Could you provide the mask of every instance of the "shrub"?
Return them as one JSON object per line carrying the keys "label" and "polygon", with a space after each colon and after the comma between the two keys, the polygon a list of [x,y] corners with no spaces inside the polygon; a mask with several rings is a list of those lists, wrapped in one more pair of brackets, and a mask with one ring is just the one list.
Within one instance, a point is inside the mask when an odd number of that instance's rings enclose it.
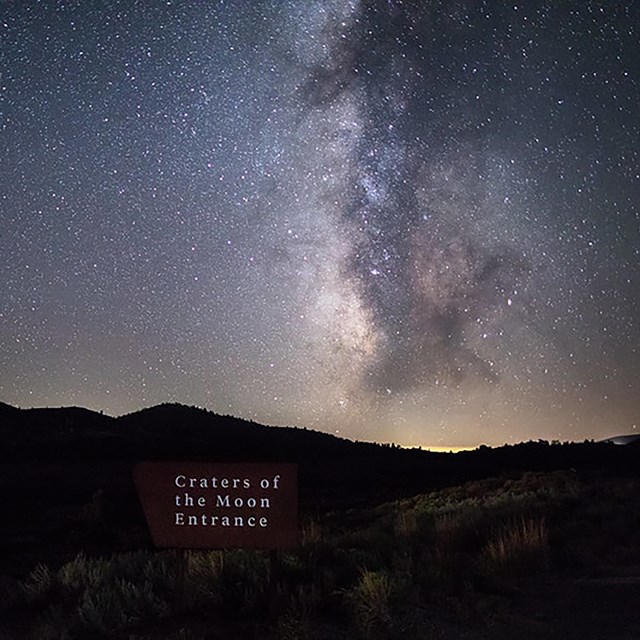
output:
{"label": "shrub", "polygon": [[220,551],[194,551],[186,553],[186,565],[185,588],[186,604],[194,607],[202,604],[217,605],[221,600],[221,579],[224,563],[224,554]]}
{"label": "shrub", "polygon": [[101,589],[92,593],[85,593],[78,609],[78,615],[83,624],[94,630],[108,634],[118,630],[134,622],[147,618],[151,619],[165,616],[168,611],[167,604],[156,596],[150,583],[145,581],[140,586],[120,578],[115,581],[104,585]]}
{"label": "shrub", "polygon": [[436,540],[436,548],[443,552],[465,552],[477,550],[483,515],[479,508],[465,508],[457,511],[443,512],[435,517],[434,525]]}
{"label": "shrub", "polygon": [[548,531],[544,519],[530,519],[522,518],[503,527],[486,545],[483,550],[481,564],[486,574],[504,577],[519,577],[535,573],[547,566],[548,546]]}
{"label": "shrub", "polygon": [[301,547],[317,546],[324,542],[325,535],[322,527],[318,519],[308,518],[301,525]]}
{"label": "shrub", "polygon": [[38,564],[31,572],[25,581],[21,584],[21,588],[28,601],[32,603],[39,603],[48,598],[57,586],[57,582],[55,574],[45,564]]}
{"label": "shrub", "polygon": [[391,604],[393,593],[392,581],[386,571],[374,571],[364,570],[358,582],[347,594],[356,623],[360,630],[364,633],[365,637],[370,638],[386,631],[390,628],[392,620],[391,609]]}

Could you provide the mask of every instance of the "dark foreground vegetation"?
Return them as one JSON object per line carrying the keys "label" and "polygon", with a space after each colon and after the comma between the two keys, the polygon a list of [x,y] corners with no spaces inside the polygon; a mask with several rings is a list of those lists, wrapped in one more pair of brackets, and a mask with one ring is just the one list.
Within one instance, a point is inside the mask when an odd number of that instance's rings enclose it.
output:
{"label": "dark foreground vegetation", "polygon": [[[639,451],[636,445],[538,443],[444,455],[353,443],[312,432],[270,429],[179,407],[163,407],[121,423],[101,415],[90,429],[94,415],[77,409],[71,422],[64,414],[45,416],[29,424],[22,412],[15,413],[11,429],[4,420],[0,487],[4,501],[0,545],[0,639],[125,638],[130,640],[248,638],[282,639],[377,638],[537,638],[632,639],[640,628],[640,502]],[[131,480],[131,465],[140,458],[230,459],[256,459],[260,456],[300,462],[300,546],[291,552],[232,550],[193,551],[153,550]]]}

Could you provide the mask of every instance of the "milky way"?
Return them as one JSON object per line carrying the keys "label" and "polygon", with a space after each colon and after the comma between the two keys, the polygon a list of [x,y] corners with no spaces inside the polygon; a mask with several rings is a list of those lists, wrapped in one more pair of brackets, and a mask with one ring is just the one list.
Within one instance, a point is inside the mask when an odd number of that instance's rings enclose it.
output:
{"label": "milky way", "polygon": [[541,438],[581,440],[635,431],[640,392],[638,288],[640,174],[639,157],[640,9],[632,3],[452,0],[425,2],[333,0],[198,2],[77,2],[0,3],[0,265],[0,400],[22,406],[80,405],[116,414],[167,401],[192,404],[270,424],[295,424],[363,439],[425,445],[470,446]]}

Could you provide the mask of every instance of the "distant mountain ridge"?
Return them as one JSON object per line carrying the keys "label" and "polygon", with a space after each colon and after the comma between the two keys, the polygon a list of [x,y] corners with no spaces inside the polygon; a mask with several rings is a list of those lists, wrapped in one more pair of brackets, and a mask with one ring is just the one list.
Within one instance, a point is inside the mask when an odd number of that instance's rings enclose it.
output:
{"label": "distant mountain ridge", "polygon": [[179,404],[162,404],[116,418],[76,407],[49,409],[18,409],[9,405],[0,405],[0,461],[26,466],[55,465],[70,467],[90,461],[97,471],[115,464],[132,465],[143,460],[180,460],[222,462],[294,462],[298,464],[302,493],[311,486],[316,501],[328,500],[353,488],[358,497],[377,495],[413,493],[416,481],[420,488],[437,470],[446,455],[361,442],[355,442],[317,431],[290,427],[272,427]]}
{"label": "distant mountain ridge", "polygon": [[0,438],[4,446],[0,459],[12,453],[21,458],[76,458],[75,454],[91,452],[101,457],[140,458],[193,457],[230,459],[234,457],[262,459],[265,455],[271,458],[290,458],[312,453],[332,454],[349,453],[355,448],[366,449],[379,447],[368,443],[357,443],[322,432],[292,427],[272,427],[229,416],[223,416],[203,409],[177,404],[162,404],[118,417],[113,417],[79,407],[20,409],[0,402]]}
{"label": "distant mountain ridge", "polygon": [[627,445],[635,442],[640,441],[640,434],[632,434],[630,435],[620,435],[608,438],[602,441],[606,443],[612,443],[618,445]]}
{"label": "distant mountain ridge", "polygon": [[[5,477],[29,487],[38,482],[38,499],[44,505],[57,498],[58,485],[47,480],[50,476],[62,478],[68,501],[87,500],[96,491],[105,491],[115,503],[122,500],[135,510],[137,503],[131,482],[132,469],[137,462],[159,460],[222,462],[292,462],[298,465],[300,503],[311,509],[339,509],[380,503],[474,480],[499,476],[520,477],[524,472],[555,471],[572,474],[596,474],[637,475],[640,471],[640,440],[621,447],[609,442],[594,442],[551,444],[545,441],[529,442],[495,448],[483,447],[453,454],[346,440],[327,433],[293,427],[271,427],[178,404],[162,404],[116,418],[78,407],[43,409],[20,409],[0,403],[0,463],[12,472]],[[4,487],[7,504],[21,504],[21,490],[10,485]],[[32,503],[37,499],[32,494],[27,502]]]}
{"label": "distant mountain ridge", "polygon": [[484,447],[452,454],[348,440],[327,433],[295,427],[273,427],[180,404],[163,404],[118,417],[113,417],[79,407],[32,409],[21,409],[0,402],[0,461],[21,464],[73,464],[91,462],[97,464],[116,462],[131,464],[144,460],[258,461],[265,462],[285,461],[299,463],[303,483],[318,493],[323,486],[339,487],[358,495],[384,492],[388,496],[413,494],[435,487],[498,474],[533,471],[614,469],[622,473],[636,473],[640,466],[640,439],[633,436],[622,437],[628,446],[615,446],[614,441],[553,444],[543,441],[522,443],[495,448]]}
{"label": "distant mountain ridge", "polygon": [[[300,443],[312,440],[316,445],[319,441],[331,448],[346,446],[380,447],[381,445],[359,441],[353,441],[323,432],[297,427],[284,427],[268,426],[227,415],[221,415],[205,409],[176,403],[167,403],[145,408],[117,417],[109,416],[97,411],[75,406],[65,407],[22,409],[0,401],[0,438],[12,432],[17,443],[24,437],[32,441],[34,436],[49,438],[72,434],[80,436],[92,433],[124,438],[147,436],[154,438],[187,438],[213,434],[201,431],[215,428],[215,435],[227,437],[249,436],[259,438],[268,436],[270,441],[286,439]],[[640,434],[627,434],[603,439],[599,443],[628,444],[640,440]]]}

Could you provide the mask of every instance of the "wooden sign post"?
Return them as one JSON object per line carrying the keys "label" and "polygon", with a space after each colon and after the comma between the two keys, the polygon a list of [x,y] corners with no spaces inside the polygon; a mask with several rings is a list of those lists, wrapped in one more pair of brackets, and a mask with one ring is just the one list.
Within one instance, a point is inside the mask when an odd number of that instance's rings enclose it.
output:
{"label": "wooden sign post", "polygon": [[277,607],[277,581],[279,573],[279,550],[295,547],[298,542],[297,511],[297,466],[293,464],[158,462],[139,463],[134,470],[134,480],[143,508],[154,544],[159,547],[175,548],[179,554],[176,590],[179,601],[184,595],[185,549],[213,549],[236,548],[270,549],[270,571],[267,592],[269,616],[274,617]]}

